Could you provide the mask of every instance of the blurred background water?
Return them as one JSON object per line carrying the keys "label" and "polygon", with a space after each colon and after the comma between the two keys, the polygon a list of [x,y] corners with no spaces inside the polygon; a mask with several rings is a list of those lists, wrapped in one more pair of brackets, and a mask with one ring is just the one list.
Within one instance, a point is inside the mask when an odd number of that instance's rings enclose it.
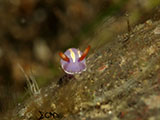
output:
{"label": "blurred background water", "polygon": [[[90,43],[93,51],[97,49],[108,42],[111,38],[123,32],[127,31],[127,21],[131,22],[130,23],[131,27],[137,24],[142,22],[147,19],[153,14],[155,9],[159,6],[160,0],[0,0],[0,112],[1,114],[12,108],[25,99],[29,96],[27,89],[26,79],[23,73],[17,65],[21,65],[24,70],[27,74],[33,75],[37,81],[40,87],[45,86],[55,79],[63,75],[63,72],[60,67],[58,52],[62,51],[63,52],[67,49],[71,47],[78,48],[83,51]],[[160,17],[157,14],[157,18],[154,18],[155,20]]]}

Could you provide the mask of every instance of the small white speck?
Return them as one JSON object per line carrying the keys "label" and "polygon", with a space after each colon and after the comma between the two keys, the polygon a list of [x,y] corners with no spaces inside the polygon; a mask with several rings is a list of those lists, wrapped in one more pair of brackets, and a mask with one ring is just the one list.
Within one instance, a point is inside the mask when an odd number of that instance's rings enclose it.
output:
{"label": "small white speck", "polygon": [[87,89],[87,86],[83,87],[86,89]]}
{"label": "small white speck", "polygon": [[112,114],[112,111],[109,111],[108,114]]}

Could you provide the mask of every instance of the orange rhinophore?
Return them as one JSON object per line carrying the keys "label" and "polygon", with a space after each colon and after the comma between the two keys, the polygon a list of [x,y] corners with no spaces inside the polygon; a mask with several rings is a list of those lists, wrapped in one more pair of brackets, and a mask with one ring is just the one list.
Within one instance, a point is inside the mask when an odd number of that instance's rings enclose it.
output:
{"label": "orange rhinophore", "polygon": [[79,59],[79,61],[82,61],[87,55],[91,47],[90,48],[90,44],[85,50],[82,55]]}
{"label": "orange rhinophore", "polygon": [[60,52],[59,55],[63,60],[69,62],[70,60],[69,59],[64,53]]}

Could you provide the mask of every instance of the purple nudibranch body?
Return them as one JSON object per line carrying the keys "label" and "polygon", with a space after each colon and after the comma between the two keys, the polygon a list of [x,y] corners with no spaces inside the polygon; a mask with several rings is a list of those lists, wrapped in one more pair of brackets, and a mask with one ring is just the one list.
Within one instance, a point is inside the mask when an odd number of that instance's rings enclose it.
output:
{"label": "purple nudibranch body", "polygon": [[79,49],[74,48],[70,48],[63,53],[61,53],[59,54],[62,59],[60,60],[61,66],[65,73],[66,72],[68,74],[78,74],[86,70],[86,62],[85,58],[88,53],[88,52],[90,48],[90,46],[87,47],[83,54]]}

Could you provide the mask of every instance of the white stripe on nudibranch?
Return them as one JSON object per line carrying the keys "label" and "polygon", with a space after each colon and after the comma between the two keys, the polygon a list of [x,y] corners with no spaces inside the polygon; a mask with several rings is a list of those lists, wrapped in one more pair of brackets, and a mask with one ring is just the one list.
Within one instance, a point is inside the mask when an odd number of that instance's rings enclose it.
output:
{"label": "white stripe on nudibranch", "polygon": [[81,56],[80,51],[78,49],[78,55],[80,59]]}
{"label": "white stripe on nudibranch", "polygon": [[77,61],[76,60],[74,51],[71,49],[69,49],[71,58],[72,58],[73,62]]}

